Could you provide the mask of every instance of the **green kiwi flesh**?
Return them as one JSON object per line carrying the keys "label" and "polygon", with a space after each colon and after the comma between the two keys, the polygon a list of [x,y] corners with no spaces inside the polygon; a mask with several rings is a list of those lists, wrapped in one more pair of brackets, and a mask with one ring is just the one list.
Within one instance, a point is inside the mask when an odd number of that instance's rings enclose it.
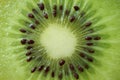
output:
{"label": "green kiwi flesh", "polygon": [[[24,3],[20,3],[16,0],[16,2],[10,0],[10,1],[6,2],[1,0],[1,4],[6,8],[0,7],[1,11],[0,13],[5,15],[2,15],[0,21],[3,23],[0,23],[1,31],[0,38],[1,36],[1,52],[0,63],[1,67],[0,78],[2,80],[42,80],[40,79],[47,80],[86,80],[119,80],[120,78],[118,75],[120,70],[119,68],[120,64],[119,53],[120,52],[119,48],[120,42],[119,33],[120,28],[119,27],[119,16],[120,18],[119,11],[120,7],[117,1],[113,0],[110,0],[110,3],[106,0],[103,3],[102,0],[98,1],[80,0],[73,1],[63,0],[65,1],[57,0],[52,0],[54,1],[46,0],[24,1]],[[50,49],[60,43],[54,43],[55,38],[58,38],[55,40],[59,41],[58,37],[59,31],[61,38],[65,42],[61,43],[63,44],[67,43],[67,45],[58,46],[58,48],[64,48],[68,47],[68,50],[63,50],[63,53],[60,54],[61,50],[55,49],[58,53],[49,54],[50,51],[47,52],[46,50]],[[70,46],[75,44],[75,47],[71,47],[77,49],[77,50],[69,54],[69,52],[65,57],[64,51],[72,50]],[[46,49],[45,43],[52,45]],[[53,37],[50,44],[50,37]],[[55,10],[54,6],[57,6],[57,10]],[[115,13],[111,11],[112,9],[115,10]],[[42,7],[38,6],[42,3]],[[114,4],[111,8],[110,4]],[[5,12],[7,8],[8,12]],[[65,38],[70,38],[68,40]],[[63,34],[68,35],[64,36]],[[33,11],[37,10],[37,12]],[[53,49],[51,52],[55,50]],[[43,49],[43,51],[40,50]],[[44,4],[44,9],[43,7]],[[70,9],[70,14],[69,12]]]}

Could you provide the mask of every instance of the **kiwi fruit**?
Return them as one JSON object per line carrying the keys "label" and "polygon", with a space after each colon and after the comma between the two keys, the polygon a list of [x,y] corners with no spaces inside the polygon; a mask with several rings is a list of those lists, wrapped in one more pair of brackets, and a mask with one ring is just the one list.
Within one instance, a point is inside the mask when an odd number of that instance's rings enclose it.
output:
{"label": "kiwi fruit", "polygon": [[120,27],[120,1],[118,0],[78,0],[21,0],[23,1],[17,0],[11,0],[7,1],[3,0],[0,0],[0,30],[1,28],[0,37],[0,76],[0,80],[120,80],[119,74],[120,74],[120,46],[120,31],[119,33]]}

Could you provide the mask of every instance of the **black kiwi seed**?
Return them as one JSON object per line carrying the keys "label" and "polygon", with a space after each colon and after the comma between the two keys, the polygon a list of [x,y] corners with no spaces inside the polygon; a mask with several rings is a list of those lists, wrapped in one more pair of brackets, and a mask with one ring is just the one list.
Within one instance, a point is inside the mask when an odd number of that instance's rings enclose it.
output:
{"label": "black kiwi seed", "polygon": [[27,40],[28,39],[22,39],[21,42],[21,44],[24,44],[22,45],[26,44]]}
{"label": "black kiwi seed", "polygon": [[95,40],[100,40],[102,38],[98,36],[93,39]]}
{"label": "black kiwi seed", "polygon": [[44,12],[44,16],[47,20],[48,18],[48,14]]}
{"label": "black kiwi seed", "polygon": [[28,44],[34,44],[34,40],[30,40],[29,39]]}
{"label": "black kiwi seed", "polygon": [[71,71],[74,71],[75,70],[73,64],[69,64],[69,69],[70,67]]}
{"label": "black kiwi seed", "polygon": [[28,16],[30,18],[34,18],[34,15],[31,13],[29,13]]}
{"label": "black kiwi seed", "polygon": [[63,10],[63,5],[60,5],[59,8],[61,10]]}
{"label": "black kiwi seed", "polygon": [[78,66],[78,70],[81,72],[85,71],[84,70],[81,66]]}
{"label": "black kiwi seed", "polygon": [[44,10],[44,8],[45,8],[43,3],[39,3],[38,6],[40,9],[40,10]]}
{"label": "black kiwi seed", "polygon": [[74,6],[75,11],[78,11],[79,9],[79,7],[78,6]]}
{"label": "black kiwi seed", "polygon": [[29,51],[26,53],[26,56],[30,56],[32,53],[33,52]]}
{"label": "black kiwi seed", "polygon": [[92,22],[87,22],[85,25],[85,27],[88,27],[92,25]]}
{"label": "black kiwi seed", "polygon": [[57,10],[57,5],[54,5],[53,8],[55,10]]}
{"label": "black kiwi seed", "polygon": [[24,29],[20,29],[20,32],[25,33],[26,33],[26,30]]}
{"label": "black kiwi seed", "polygon": [[50,71],[50,66],[47,66],[47,68],[46,66],[44,70],[45,72],[46,73]]}
{"label": "black kiwi seed", "polygon": [[75,16],[71,16],[70,18],[70,22],[73,22],[75,20]]}
{"label": "black kiwi seed", "polygon": [[44,69],[44,65],[43,65],[39,67],[38,70],[39,71],[40,71]]}
{"label": "black kiwi seed", "polygon": [[55,76],[55,72],[53,71],[52,70],[51,76],[54,77]]}
{"label": "black kiwi seed", "polygon": [[26,44],[27,40],[28,39],[22,39],[21,42],[21,44]]}
{"label": "black kiwi seed", "polygon": [[73,74],[76,79],[79,79],[79,75],[76,73]]}
{"label": "black kiwi seed", "polygon": [[84,38],[86,39],[84,40],[92,40],[92,37],[88,36]]}
{"label": "black kiwi seed", "polygon": [[34,67],[31,71],[31,73],[34,73],[36,71],[37,67]]}
{"label": "black kiwi seed", "polygon": [[35,29],[35,25],[34,24],[30,24],[29,26],[30,28]]}
{"label": "black kiwi seed", "polygon": [[79,55],[83,58],[85,57],[85,54],[81,52]]}
{"label": "black kiwi seed", "polygon": [[29,46],[25,49],[29,50],[33,48],[32,46]]}
{"label": "black kiwi seed", "polygon": [[87,46],[92,46],[94,44],[91,42],[86,43]]}
{"label": "black kiwi seed", "polygon": [[53,8],[53,16],[56,17],[57,13],[57,5],[54,5]]}
{"label": "black kiwi seed", "polygon": [[63,59],[59,61],[59,65],[62,66],[65,64],[65,59],[64,61]]}
{"label": "black kiwi seed", "polygon": [[27,62],[29,62],[34,58],[32,57],[28,57],[27,60]]}
{"label": "black kiwi seed", "polygon": [[89,62],[93,62],[93,59],[88,57],[87,59]]}

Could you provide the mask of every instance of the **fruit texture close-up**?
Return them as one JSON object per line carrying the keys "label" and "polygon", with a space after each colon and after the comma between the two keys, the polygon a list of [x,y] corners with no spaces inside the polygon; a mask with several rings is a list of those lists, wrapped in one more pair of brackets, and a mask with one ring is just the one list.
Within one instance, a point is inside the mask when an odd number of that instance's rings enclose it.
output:
{"label": "fruit texture close-up", "polygon": [[0,80],[120,80],[120,22],[120,0],[0,0]]}

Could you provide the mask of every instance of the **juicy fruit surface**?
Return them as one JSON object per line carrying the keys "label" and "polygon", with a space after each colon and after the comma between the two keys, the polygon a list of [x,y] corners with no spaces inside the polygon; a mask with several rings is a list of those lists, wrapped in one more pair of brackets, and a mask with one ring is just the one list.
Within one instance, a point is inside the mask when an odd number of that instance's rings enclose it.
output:
{"label": "juicy fruit surface", "polygon": [[[120,79],[119,75],[120,69],[119,70],[120,62],[120,58],[119,60],[120,55],[119,52],[120,52],[119,48],[120,42],[119,43],[120,39],[119,33],[120,34],[119,30],[120,30],[119,26],[120,8],[119,1],[113,0],[107,1],[109,0],[101,0],[99,1],[93,0],[93,8],[97,9],[97,13],[99,13],[102,17],[103,18],[101,22],[98,24],[106,24],[107,26],[102,30],[98,33],[105,34],[109,34],[110,36],[106,40],[102,41],[111,45],[109,49],[101,51],[105,54],[103,56],[96,58],[101,62],[102,66],[103,67],[98,67],[98,68],[93,66],[95,69],[93,73],[95,74],[90,73],[93,71],[86,71],[87,73],[88,79],[86,80],[118,80]],[[2,70],[0,73],[0,79],[3,80],[32,80],[36,79],[34,73],[33,75],[29,75],[29,74],[24,66],[21,66],[21,64],[16,58],[17,58],[15,54],[13,53],[19,53],[19,51],[12,51],[12,49],[14,49],[13,45],[16,45],[16,43],[12,44],[10,44],[14,42],[14,40],[13,38],[17,36],[11,35],[10,35],[9,31],[11,32],[12,28],[10,25],[13,23],[9,23],[9,20],[12,20],[12,17],[16,17],[15,14],[20,14],[21,6],[21,5],[25,6],[25,2],[23,1],[24,3],[19,3],[19,0],[9,0],[8,2],[4,1],[1,0],[0,12],[0,13],[4,15],[0,15],[0,23],[1,21],[0,26],[1,30],[0,37],[1,37],[0,42],[1,51],[0,52],[1,57],[0,58],[0,69]],[[33,76],[34,74],[34,78],[32,79],[28,78],[31,76]],[[85,76],[87,74],[82,74],[82,76]],[[15,33],[17,32],[13,30],[14,34]],[[21,63],[23,64],[25,64],[26,63]],[[47,78],[48,80],[50,79],[48,78]],[[13,73],[14,71],[14,75]],[[84,80],[84,78],[82,79]],[[111,6],[112,5],[114,6]]]}

